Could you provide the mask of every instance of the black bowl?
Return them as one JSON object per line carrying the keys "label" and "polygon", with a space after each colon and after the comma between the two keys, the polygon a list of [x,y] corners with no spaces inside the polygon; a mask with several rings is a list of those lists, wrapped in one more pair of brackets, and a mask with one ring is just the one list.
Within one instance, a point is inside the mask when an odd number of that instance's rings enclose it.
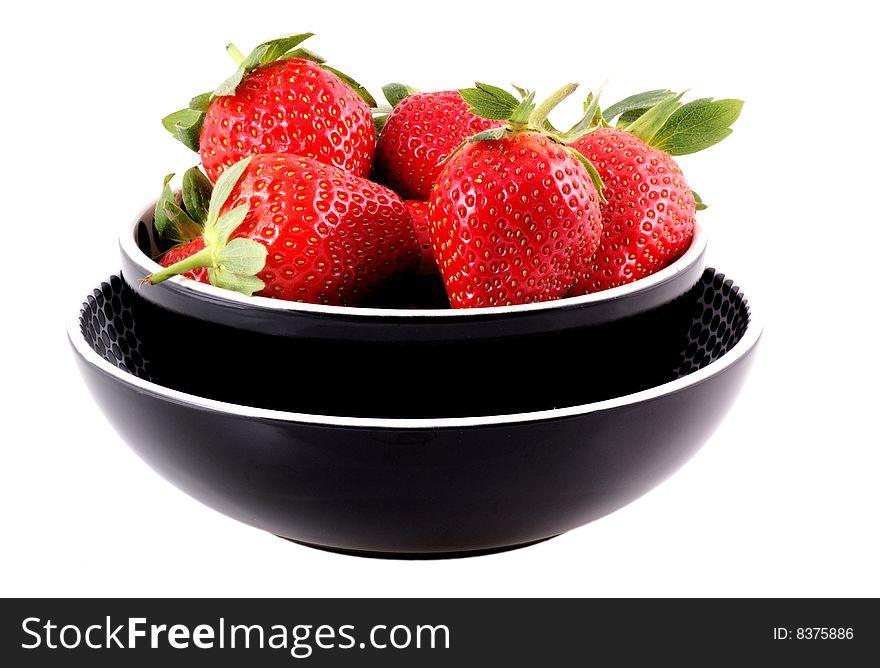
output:
{"label": "black bowl", "polygon": [[[323,414],[291,413],[246,406],[247,388],[239,388],[239,404],[218,401],[167,387],[164,366],[139,317],[136,295],[116,276],[89,295],[68,329],[81,371],[98,404],[125,441],[163,477],[205,504],[236,519],[294,541],[337,551],[396,557],[430,557],[478,554],[525,545],[560,534],[611,512],[641,496],[677,470],[700,447],[718,425],[743,383],[761,332],[753,311],[739,290],[715,270],[706,270],[699,284],[678,301],[664,326],[681,334],[667,338],[679,343],[661,355],[668,363],[667,382],[634,393],[594,403],[581,403],[585,383],[603,383],[612,366],[571,386],[570,401],[555,409],[506,414],[431,419],[348,417],[358,411],[334,395],[324,397]],[[526,385],[520,392],[540,405],[543,387]],[[488,362],[485,371],[488,386],[493,369]],[[556,376],[568,377],[568,369],[555,369]],[[384,413],[398,413],[392,405]]]}
{"label": "black bowl", "polygon": [[[147,213],[134,230],[130,226],[120,235],[124,279],[137,296],[132,307],[148,341],[157,348],[150,357],[163,366],[162,376],[170,387],[208,398],[239,403],[242,388],[229,380],[248,378],[249,401],[264,408],[311,413],[326,412],[328,396],[338,404],[334,414],[367,417],[442,417],[483,415],[554,408],[571,401],[568,384],[580,384],[578,402],[587,403],[642,390],[665,381],[678,350],[683,332],[665,327],[670,319],[683,323],[688,306],[678,298],[696,284],[703,270],[706,237],[699,226],[690,250],[673,265],[639,282],[597,294],[532,305],[455,310],[448,308],[402,308],[402,304],[439,305],[448,303],[440,277],[411,277],[381,295],[382,307],[333,307],[248,297],[179,277],[156,286],[143,286],[141,279],[158,267],[148,256],[157,252],[151,218]],[[591,381],[605,363],[616,369],[599,383]],[[543,387],[539,397],[523,393],[522,387]]]}
{"label": "black bowl", "polygon": [[705,265],[706,233],[698,224],[690,247],[682,257],[659,272],[630,284],[598,293],[535,304],[464,309],[450,309],[440,277],[409,277],[399,285],[376,296],[369,307],[342,307],[300,303],[261,297],[250,297],[178,276],[155,286],[145,285],[141,279],[161,268],[154,260],[168,245],[156,240],[151,206],[134,226],[126,224],[119,235],[124,278],[144,299],[182,316],[266,335],[339,341],[372,342],[450,341],[541,334],[608,323],[656,308],[682,295],[699,280]]}

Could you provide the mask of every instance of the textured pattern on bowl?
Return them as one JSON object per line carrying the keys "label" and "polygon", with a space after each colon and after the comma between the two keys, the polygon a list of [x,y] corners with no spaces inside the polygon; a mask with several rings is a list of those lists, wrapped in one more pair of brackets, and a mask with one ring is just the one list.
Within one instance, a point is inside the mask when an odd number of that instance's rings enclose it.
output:
{"label": "textured pattern on bowl", "polygon": [[700,368],[721,356],[742,334],[748,319],[748,308],[733,285],[721,275],[707,272],[702,281],[684,296],[657,309],[608,324],[537,335],[435,341],[418,339],[396,342],[326,340],[304,332],[297,338],[267,336],[180,316],[143,299],[117,276],[104,283],[85,304],[86,338],[102,348],[97,352],[111,361],[117,359],[128,371],[172,388],[215,399],[277,410],[355,416],[392,417],[443,417],[496,414],[548,409],[612,398],[658,385]]}

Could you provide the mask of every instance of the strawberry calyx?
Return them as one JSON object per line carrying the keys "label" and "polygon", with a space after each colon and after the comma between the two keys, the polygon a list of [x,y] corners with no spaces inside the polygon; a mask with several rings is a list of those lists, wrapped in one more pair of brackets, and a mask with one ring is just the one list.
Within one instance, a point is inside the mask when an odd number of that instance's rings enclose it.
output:
{"label": "strawberry calyx", "polygon": [[287,55],[301,43],[314,35],[314,33],[299,33],[263,42],[252,50],[246,57],[234,44],[228,44],[226,50],[238,66],[236,71],[212,92],[215,97],[234,95],[238,86],[245,76],[258,68],[281,59]]}
{"label": "strawberry calyx", "polygon": [[[744,102],[737,99],[725,99],[701,98],[682,104],[681,99],[687,91],[676,93],[668,89],[657,89],[633,95],[611,105],[600,112],[593,124],[597,127],[613,127],[612,122],[617,118],[616,128],[629,132],[651,146],[674,156],[696,153],[720,142],[732,133],[731,127],[740,115]],[[697,210],[705,210],[707,206],[696,192],[691,190]]]}
{"label": "strawberry calyx", "polygon": [[601,122],[604,127],[610,127],[615,118],[618,118],[617,126],[622,129],[637,119],[649,109],[659,103],[676,96],[675,92],[668,89],[657,89],[629,96],[603,109],[601,115]]}
{"label": "strawberry calyx", "polygon": [[740,115],[744,102],[736,99],[699,98],[683,104],[681,99],[687,91],[676,93],[665,88],[637,94],[621,100],[602,111],[601,124],[605,127],[610,127],[613,120],[617,117],[617,127],[633,134],[646,143],[673,156],[690,154],[703,150],[720,142],[732,133],[731,127]]}
{"label": "strawberry calyx", "polygon": [[201,234],[205,244],[204,249],[145,278],[144,283],[154,285],[173,277],[198,268],[207,267],[209,283],[215,286],[240,292],[249,296],[265,287],[264,282],[255,275],[264,268],[268,252],[265,246],[249,238],[229,238],[243,222],[250,208],[247,202],[229,210],[221,216],[220,212],[251,160],[250,155],[224,171],[213,187]]}
{"label": "strawberry calyx", "polygon": [[184,175],[180,203],[169,185],[174,173],[166,175],[163,182],[163,188],[154,210],[154,226],[161,237],[177,243],[184,243],[201,235],[208,215],[208,208],[213,186],[209,180],[196,166],[187,170]]}
{"label": "strawberry calyx", "polygon": [[233,44],[227,45],[226,49],[237,65],[236,71],[212,91],[200,94],[192,98],[187,107],[171,113],[162,119],[162,124],[174,137],[193,151],[198,152],[200,136],[206,113],[212,101],[218,97],[234,95],[238,86],[245,77],[256,69],[277,61],[298,58],[312,61],[324,69],[336,75],[357,93],[370,107],[377,107],[377,102],[367,89],[347,74],[326,64],[326,60],[317,54],[298,45],[315,34],[310,32],[289,35],[261,43],[246,56]]}
{"label": "strawberry calyx", "polygon": [[[597,130],[598,126],[593,123],[599,109],[598,105],[599,95],[591,95],[580,120],[566,132],[559,132],[548,120],[549,113],[578,88],[578,84],[570,83],[563,86],[538,105],[535,101],[535,92],[516,86],[520,99],[502,88],[479,82],[472,88],[459,89],[459,93],[470,106],[469,111],[485,119],[507,121],[505,125],[483,131],[467,139],[465,143],[469,142],[498,140],[507,135],[525,132],[539,133],[561,145],[584,166],[602,202],[606,203],[603,193],[604,184],[598,172],[586,157],[569,144],[586,135]],[[455,154],[454,150],[447,159]]]}

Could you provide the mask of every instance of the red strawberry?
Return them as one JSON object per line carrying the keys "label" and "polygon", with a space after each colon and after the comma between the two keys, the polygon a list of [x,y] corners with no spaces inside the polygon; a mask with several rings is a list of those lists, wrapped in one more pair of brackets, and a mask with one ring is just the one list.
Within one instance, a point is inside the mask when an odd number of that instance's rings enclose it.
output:
{"label": "red strawberry", "polygon": [[412,223],[421,251],[421,262],[419,266],[419,274],[438,274],[438,268],[434,256],[430,234],[430,225],[428,215],[428,203],[417,200],[404,200],[412,219]]}
{"label": "red strawberry", "polygon": [[694,197],[678,165],[668,154],[653,148],[626,131],[609,128],[603,128],[578,140],[574,145],[597,168],[605,186],[604,193],[608,203],[602,206],[603,233],[599,248],[573,290],[573,295],[599,291],[634,281],[657,271],[681,256],[688,248],[693,234],[696,206]]}
{"label": "red strawberry", "polygon": [[478,88],[461,91],[477,112],[510,118],[505,126],[475,136],[446,162],[428,201],[432,240],[437,261],[452,307],[493,306],[545,301],[563,297],[574,284],[582,270],[583,259],[593,255],[601,233],[600,200],[590,169],[563,144],[543,134],[547,112],[574,89],[573,85],[564,88],[536,109],[532,93],[521,102],[501,89],[478,84]]}
{"label": "red strawberry", "polygon": [[[693,234],[696,209],[701,208],[671,153],[678,155],[694,152],[720,141],[731,132],[728,128],[737,118],[742,102],[735,100],[700,99],[680,107],[678,101],[681,96],[667,91],[651,91],[609,107],[611,117],[623,112],[625,118],[634,119],[627,129],[604,127],[577,140],[571,144],[594,165],[603,180],[606,203],[602,205],[603,232],[599,248],[570,294],[575,295],[599,291],[631,282],[656,272],[679,258],[689,247]],[[646,98],[660,101],[645,110],[636,106]]]}
{"label": "red strawberry", "polygon": [[[175,246],[166,252],[159,261],[159,264],[164,267],[168,267],[204,249],[205,247],[204,239],[200,236],[190,241]],[[183,275],[202,283],[209,283],[208,276],[208,271],[206,267],[199,267],[183,273]]]}
{"label": "red strawberry", "polygon": [[[224,169],[248,155],[266,153],[292,153],[315,159],[365,177],[370,174],[375,146],[375,135],[370,107],[375,101],[354,82],[335,70],[327,69],[320,58],[302,49],[290,51],[311,34],[303,34],[264,43],[259,46],[242,62],[237,73],[211,93],[194,98],[189,109],[179,111],[163,119],[165,126],[179,139],[199,152],[208,177],[215,182]],[[296,55],[308,56],[321,62],[316,62]]]}
{"label": "red strawberry", "polygon": [[419,260],[418,244],[406,206],[391,190],[340,169],[308,158],[285,154],[264,154],[245,159],[223,173],[215,186],[203,234],[205,249],[147,278],[153,284],[198,267],[206,267],[210,283],[249,294],[315,303],[344,305],[355,304],[399,273],[417,268]]}
{"label": "red strawberry", "polygon": [[484,130],[501,125],[498,121],[482,118],[469,111],[469,105],[456,90],[431,93],[418,93],[407,96],[397,104],[387,118],[377,143],[375,168],[377,179],[408,199],[427,200],[441,168],[441,162],[467,138]]}

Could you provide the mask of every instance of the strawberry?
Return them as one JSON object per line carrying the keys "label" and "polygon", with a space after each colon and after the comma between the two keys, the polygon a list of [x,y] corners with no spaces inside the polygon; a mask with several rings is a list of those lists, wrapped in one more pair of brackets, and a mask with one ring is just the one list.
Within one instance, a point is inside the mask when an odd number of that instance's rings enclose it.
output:
{"label": "strawberry", "polygon": [[419,274],[427,274],[436,275],[438,270],[431,243],[430,230],[430,225],[428,215],[428,206],[427,202],[416,200],[404,200],[412,219],[412,224],[420,247],[421,255],[421,262],[419,266]]}
{"label": "strawberry", "polygon": [[194,97],[189,108],[174,113],[163,119],[163,124],[175,137],[200,154],[203,166],[209,178],[215,182],[223,170],[248,155],[264,153],[294,153],[342,168],[360,176],[368,176],[371,170],[375,145],[375,136],[370,107],[376,102],[362,87],[345,75],[323,64],[323,59],[304,49],[295,48],[312,33],[305,33],[262,43],[246,58],[232,45],[228,49],[239,64],[237,72],[211,93]]}
{"label": "strawberry", "polygon": [[[600,196],[601,182],[590,164],[564,144],[561,137],[547,133],[547,113],[577,87],[571,83],[536,108],[534,94],[524,92],[522,102],[502,89],[477,83],[477,88],[460,91],[476,113],[508,123],[475,135],[447,160],[433,189],[428,205],[433,249],[452,307],[493,306],[545,301],[563,297],[574,284],[583,269],[583,261],[595,252],[601,231]],[[586,115],[567,135],[573,138],[588,127]],[[587,110],[591,119],[596,106]]]}
{"label": "strawberry", "polygon": [[[440,92],[411,94],[398,101],[393,98],[388,101],[397,103],[385,121],[377,142],[375,170],[377,180],[387,185],[407,199],[427,200],[440,171],[442,161],[467,138],[482,131],[502,125],[497,120],[485,119],[471,112],[468,104],[457,90]],[[391,97],[387,91],[393,84],[384,88],[387,97]]]}
{"label": "strawberry", "polygon": [[[322,304],[348,305],[359,302],[400,272],[415,270],[419,261],[419,248],[407,208],[397,195],[380,185],[314,159],[287,154],[264,154],[246,158],[224,171],[213,189],[201,239],[205,248],[147,277],[146,283],[156,284],[170,277],[205,267],[210,284],[249,294]],[[194,241],[188,250],[197,250]],[[182,246],[172,252],[183,253]]]}
{"label": "strawberry", "polygon": [[[637,95],[609,107],[599,128],[571,144],[596,167],[603,181],[607,203],[601,206],[603,227],[601,244],[570,294],[576,295],[603,290],[628,283],[656,272],[676,260],[687,250],[693,235],[696,211],[704,206],[691,190],[680,168],[672,156],[695,152],[712,145],[731,133],[729,127],[738,117],[742,104],[739,100],[696,100],[682,106],[679,102],[682,95],[660,90]],[[607,122],[620,114],[623,127],[611,128]]]}

